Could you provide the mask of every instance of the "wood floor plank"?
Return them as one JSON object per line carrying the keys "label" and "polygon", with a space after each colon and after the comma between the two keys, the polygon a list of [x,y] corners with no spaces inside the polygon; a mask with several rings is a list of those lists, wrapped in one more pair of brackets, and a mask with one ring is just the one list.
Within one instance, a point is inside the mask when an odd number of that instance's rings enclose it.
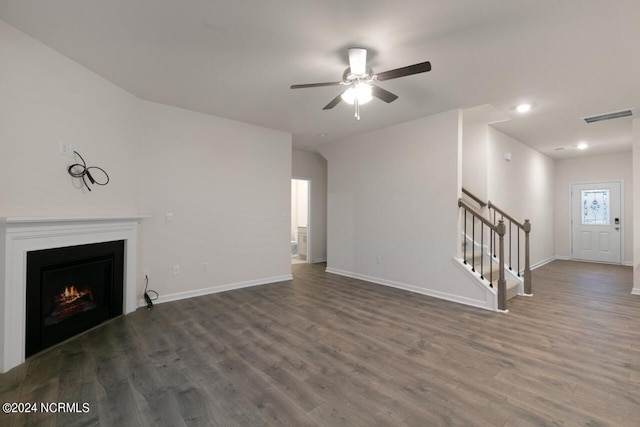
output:
{"label": "wood floor plank", "polygon": [[367,426],[460,425],[491,426],[590,425],[637,426],[640,418],[640,297],[631,295],[632,271],[629,267],[556,261],[533,271],[534,297],[510,299],[508,314],[494,313],[324,272],[324,265],[293,265],[294,280],[156,305],[113,320],[28,359],[26,363],[0,376],[0,393],[5,401],[38,401],[89,402],[90,413],[0,415],[0,425],[213,426]]}

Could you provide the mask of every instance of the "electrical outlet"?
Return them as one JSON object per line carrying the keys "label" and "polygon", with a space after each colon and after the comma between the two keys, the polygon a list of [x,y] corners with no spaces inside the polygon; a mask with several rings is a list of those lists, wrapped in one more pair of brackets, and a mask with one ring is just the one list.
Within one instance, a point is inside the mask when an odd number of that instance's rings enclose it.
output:
{"label": "electrical outlet", "polygon": [[77,145],[71,144],[69,144],[69,154],[70,156],[74,156],[75,154],[73,153],[78,151]]}
{"label": "electrical outlet", "polygon": [[180,273],[180,266],[178,265],[174,265],[173,268],[173,274],[176,275]]}
{"label": "electrical outlet", "polygon": [[143,270],[143,278],[149,278],[151,277],[150,273],[151,275],[150,269],[147,268]]}
{"label": "electrical outlet", "polygon": [[207,262],[203,262],[202,265],[202,272],[207,272],[208,270],[208,264]]}
{"label": "electrical outlet", "polygon": [[60,143],[59,146],[59,150],[60,154],[65,155],[69,155],[70,153],[70,149],[69,144],[64,143]]}

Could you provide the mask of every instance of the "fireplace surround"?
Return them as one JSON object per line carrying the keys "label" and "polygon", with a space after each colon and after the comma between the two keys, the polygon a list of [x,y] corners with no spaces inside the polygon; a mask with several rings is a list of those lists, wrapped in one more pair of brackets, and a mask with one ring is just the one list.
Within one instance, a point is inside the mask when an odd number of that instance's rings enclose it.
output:
{"label": "fireplace surround", "polygon": [[137,224],[146,216],[119,216],[117,217],[54,217],[50,218],[26,217],[0,218],[0,298],[0,355],[0,371],[5,372],[24,362],[26,353],[26,332],[27,260],[29,252],[115,241],[123,241],[124,248],[122,310],[124,314],[134,311],[137,305],[136,291],[137,251]]}

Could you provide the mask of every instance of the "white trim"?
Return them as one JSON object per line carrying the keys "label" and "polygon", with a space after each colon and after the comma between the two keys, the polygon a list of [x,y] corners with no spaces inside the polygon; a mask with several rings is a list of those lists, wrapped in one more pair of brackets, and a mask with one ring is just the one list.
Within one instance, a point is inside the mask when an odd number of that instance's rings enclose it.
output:
{"label": "white trim", "polygon": [[547,264],[552,262],[557,259],[559,259],[558,256],[553,256],[546,259],[533,264],[533,265],[530,266],[530,270],[534,270]]}
{"label": "white trim", "polygon": [[327,258],[326,257],[324,258],[319,258],[311,260],[311,263],[320,263],[327,262]]}
{"label": "white trim", "polygon": [[[567,256],[563,255],[557,255],[554,257],[550,258],[547,260],[543,261],[543,264],[538,265],[537,264],[535,268],[542,267],[543,265],[548,263],[554,260],[554,259],[566,261],[587,262],[593,262],[599,264],[603,264],[620,265],[620,264],[613,262],[606,262],[588,261],[584,261],[580,259],[575,259],[573,260]],[[626,267],[633,267],[633,261],[626,261],[621,264],[625,266]],[[533,267],[530,268],[533,270]]]}
{"label": "white trim", "polygon": [[[158,304],[185,299],[223,292],[250,287],[286,281],[293,280],[293,276],[289,274],[274,277],[259,279],[212,287],[164,295],[153,301],[154,304]],[[144,299],[138,299],[138,308],[143,307],[147,305]]]}
{"label": "white trim", "polygon": [[26,273],[27,253],[31,251],[112,241],[125,240],[123,315],[135,310],[137,302],[137,230],[138,222],[147,216],[121,216],[119,217],[43,217],[37,218],[17,217],[0,219],[0,243],[3,247],[0,259],[0,302],[0,371],[5,372],[25,361],[26,299]]}
{"label": "white trim", "polygon": [[[403,283],[361,274],[333,268],[327,267],[325,271],[329,273],[362,280],[376,284],[395,288],[432,297],[462,304],[493,311],[496,311],[497,299],[492,298],[485,301],[463,297],[458,295],[437,291]],[[493,294],[493,290],[487,286],[482,287],[488,291],[488,296]],[[455,263],[461,265],[461,261],[454,259]],[[466,270],[466,266],[461,267]]]}
{"label": "white trim", "polygon": [[633,288],[631,292],[631,294],[636,295],[640,295],[640,288]]}

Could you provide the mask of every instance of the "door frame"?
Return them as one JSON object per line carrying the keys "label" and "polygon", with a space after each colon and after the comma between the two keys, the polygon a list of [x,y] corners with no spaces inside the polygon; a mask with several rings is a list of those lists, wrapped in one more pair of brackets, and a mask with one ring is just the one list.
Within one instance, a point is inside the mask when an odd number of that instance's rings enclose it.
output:
{"label": "door frame", "polygon": [[623,227],[620,236],[620,264],[615,263],[594,261],[587,261],[574,258],[573,243],[573,185],[590,185],[619,183],[620,187],[620,221],[622,226],[626,228],[626,224],[624,214],[624,200],[625,196],[624,189],[624,179],[615,179],[613,180],[605,180],[591,181],[573,182],[569,184],[569,203],[570,207],[569,212],[569,237],[570,259],[575,261],[586,262],[605,263],[615,265],[625,265],[625,255],[624,251],[625,243],[624,239],[625,229]]}
{"label": "door frame", "polygon": [[312,231],[311,222],[312,218],[311,203],[312,185],[312,181],[311,177],[297,176],[292,176],[290,180],[302,180],[308,182],[307,201],[307,252],[306,263],[312,263],[312,248],[311,244],[312,238]]}

